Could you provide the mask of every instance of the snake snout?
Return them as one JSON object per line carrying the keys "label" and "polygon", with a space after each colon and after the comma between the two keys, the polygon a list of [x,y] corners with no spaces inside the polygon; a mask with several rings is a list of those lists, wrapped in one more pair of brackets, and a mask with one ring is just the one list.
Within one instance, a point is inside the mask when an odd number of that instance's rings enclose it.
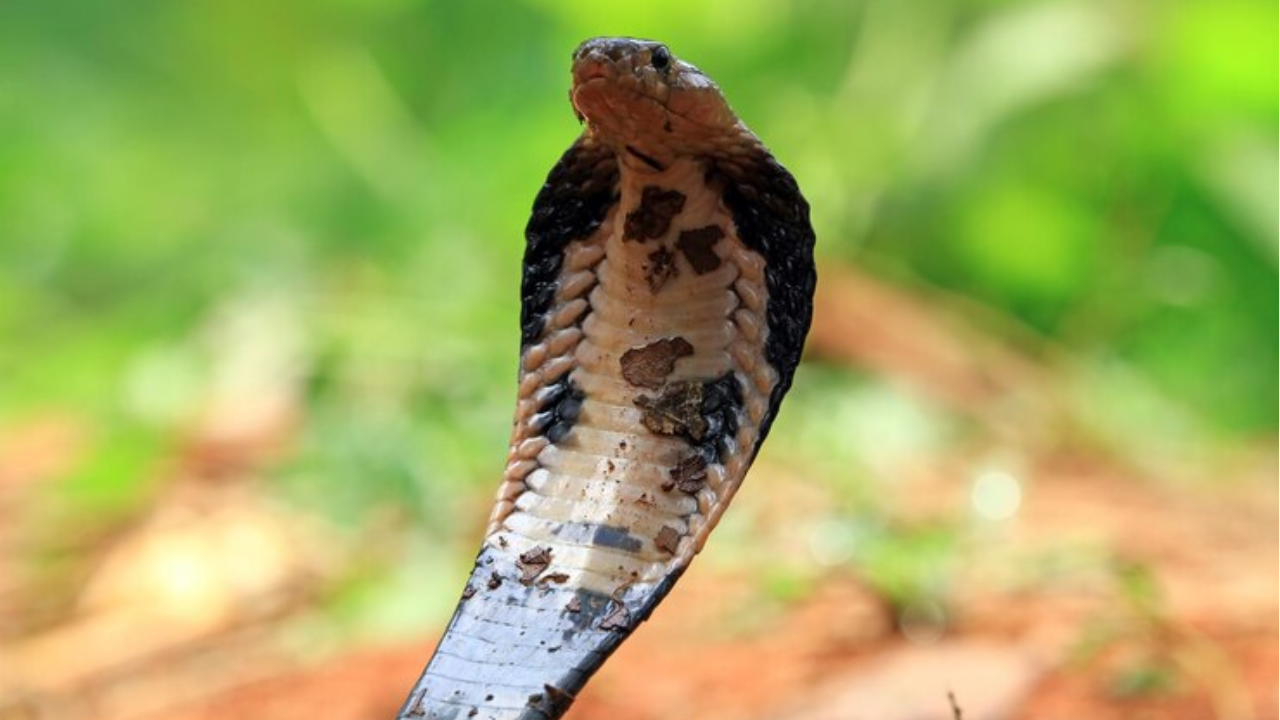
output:
{"label": "snake snout", "polygon": [[573,70],[573,78],[575,86],[580,86],[592,80],[613,77],[614,67],[612,62],[593,54],[576,61]]}

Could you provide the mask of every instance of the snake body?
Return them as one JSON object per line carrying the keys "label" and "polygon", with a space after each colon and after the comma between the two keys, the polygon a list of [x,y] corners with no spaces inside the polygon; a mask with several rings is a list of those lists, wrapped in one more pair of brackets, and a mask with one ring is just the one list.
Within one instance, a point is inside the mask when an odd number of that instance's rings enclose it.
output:
{"label": "snake body", "polygon": [[595,38],[574,51],[572,102],[585,131],[555,165],[539,193],[526,231],[518,398],[508,461],[476,564],[449,627],[398,718],[558,719],[599,666],[658,605],[702,546],[739,487],[790,386],[810,322],[815,276],[809,209],[795,181],[731,110],[713,81],[658,43],[627,38]]}

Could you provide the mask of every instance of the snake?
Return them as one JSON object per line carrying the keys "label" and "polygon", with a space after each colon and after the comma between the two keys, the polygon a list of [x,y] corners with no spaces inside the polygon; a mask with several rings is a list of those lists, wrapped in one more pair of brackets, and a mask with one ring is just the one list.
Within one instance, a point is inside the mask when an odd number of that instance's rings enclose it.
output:
{"label": "snake", "polygon": [[554,166],[537,194],[526,229],[521,288],[518,394],[507,461],[474,567],[441,640],[396,717],[401,720],[552,720],[563,715],[595,672],[663,600],[704,545],[744,480],[790,388],[811,321],[816,276],[810,208],[793,177],[732,110],[715,81],[657,41],[600,36],[583,42],[572,54],[571,105],[584,130]]}

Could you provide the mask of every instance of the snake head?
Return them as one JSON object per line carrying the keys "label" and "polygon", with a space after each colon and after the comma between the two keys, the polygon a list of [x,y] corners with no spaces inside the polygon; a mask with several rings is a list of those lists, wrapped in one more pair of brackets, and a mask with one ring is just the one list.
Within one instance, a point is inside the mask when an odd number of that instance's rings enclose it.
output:
{"label": "snake head", "polygon": [[711,154],[725,141],[736,136],[740,123],[716,84],[696,67],[675,57],[663,43],[640,39],[600,37],[587,40],[573,54],[573,85],[570,96],[576,113],[587,122],[590,131],[620,150],[625,148],[644,157],[663,164],[674,156]]}

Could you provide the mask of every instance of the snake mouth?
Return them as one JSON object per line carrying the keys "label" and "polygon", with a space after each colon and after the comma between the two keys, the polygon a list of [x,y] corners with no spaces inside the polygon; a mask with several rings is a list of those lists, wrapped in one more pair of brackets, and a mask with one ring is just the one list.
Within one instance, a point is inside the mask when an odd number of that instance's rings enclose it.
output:
{"label": "snake mouth", "polygon": [[570,94],[571,105],[579,119],[585,118],[596,126],[608,125],[610,116],[620,114],[616,101],[599,102],[599,98],[610,95],[627,99],[625,103],[646,103],[660,111],[663,125],[669,125],[672,118],[677,118],[688,126],[704,133],[714,133],[721,130],[720,126],[671,107],[669,100],[657,96],[638,82],[625,82],[631,78],[617,76],[616,67],[598,66],[576,71]]}
{"label": "snake mouth", "polygon": [[582,60],[573,67],[573,75],[576,86],[596,79],[605,78],[617,75],[618,71],[615,65],[610,61],[603,59]]}
{"label": "snake mouth", "polygon": [[608,80],[612,75],[602,64],[592,64],[575,73],[574,80],[574,86],[575,88],[598,81],[604,80]]}

